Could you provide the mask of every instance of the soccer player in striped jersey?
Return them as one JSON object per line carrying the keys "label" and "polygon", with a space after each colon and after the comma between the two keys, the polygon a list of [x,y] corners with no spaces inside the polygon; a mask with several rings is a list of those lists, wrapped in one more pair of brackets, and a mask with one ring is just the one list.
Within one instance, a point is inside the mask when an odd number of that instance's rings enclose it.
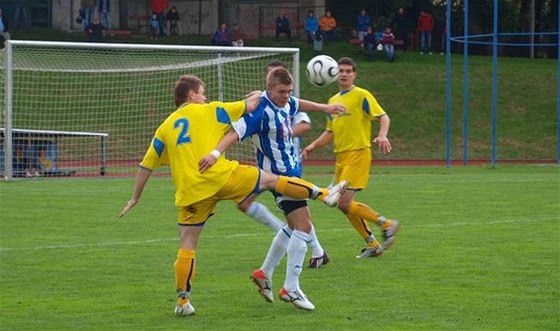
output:
{"label": "soccer player in striped jersey", "polygon": [[[270,174],[255,167],[239,165],[238,161],[231,161],[226,159],[213,149],[223,136],[231,127],[231,123],[237,120],[247,111],[254,111],[260,102],[259,94],[253,94],[244,100],[230,103],[220,102],[206,103],[204,84],[198,77],[190,75],[180,76],[174,87],[174,97],[177,110],[170,114],[158,128],[139,168],[132,196],[119,215],[123,217],[138,203],[152,170],[165,163],[169,163],[175,188],[175,203],[178,207],[178,222],[180,246],[175,264],[175,275],[178,300],[175,309],[175,316],[193,315],[195,310],[190,301],[190,294],[196,273],[195,260],[198,239],[205,223],[214,212],[217,202],[221,200],[232,200],[238,203],[251,194],[261,190],[272,190],[299,199],[311,198],[320,200],[333,207],[340,195],[343,185],[333,189],[320,188],[302,179]],[[214,167],[203,173],[199,172],[199,160],[210,152],[218,159]],[[344,108],[339,106],[329,108],[334,114]]]}
{"label": "soccer player in striped jersey", "polygon": [[[267,226],[277,233],[285,224],[268,209],[266,205],[256,201],[257,195],[253,195],[237,205],[238,209],[255,220]],[[291,121],[292,135],[292,141],[297,157],[300,158],[301,152],[301,145],[300,141],[305,132],[311,129],[311,121],[307,113],[299,111],[294,116]],[[309,267],[317,269],[329,263],[329,258],[326,252],[323,248],[316,234],[314,227],[312,227],[307,245],[311,252],[311,257],[308,264]],[[272,69],[279,67],[286,68],[284,62],[277,60],[273,60],[266,65],[265,72],[265,78]]]}
{"label": "soccer player in striped jersey", "polygon": [[[335,181],[345,180],[349,182],[349,187],[345,192],[338,203],[338,207],[346,216],[355,229],[367,243],[367,247],[356,257],[375,257],[380,255],[395,242],[395,234],[399,228],[399,222],[386,218],[367,205],[354,200],[357,192],[366,188],[368,182],[371,163],[371,121],[379,122],[379,131],[373,142],[377,144],[381,152],[385,154],[391,152],[391,144],[387,136],[389,131],[390,121],[389,117],[378,103],[375,97],[368,91],[353,85],[356,77],[356,63],[349,57],[339,59],[339,74],[338,81],[340,92],[329,99],[329,104],[343,104],[348,108],[346,113],[328,117],[325,131],[318,138],[303,149],[302,154],[303,159],[308,157],[309,153],[334,141],[334,151],[336,156]],[[376,239],[367,221],[373,222],[381,227],[384,239],[383,245]]]}
{"label": "soccer player in striped jersey", "polygon": [[[300,109],[306,111],[323,111],[328,112],[330,106],[339,106],[334,104],[327,105],[299,99],[291,95],[293,88],[293,78],[287,69],[281,67],[271,70],[267,76],[267,89],[263,94],[259,105],[255,111],[242,117],[239,121],[233,122],[233,130],[226,134],[216,148],[221,153],[236,141],[251,137],[257,151],[257,161],[259,168],[280,175],[301,178],[301,165],[299,153],[293,143],[291,122]],[[297,308],[314,311],[315,307],[300,288],[299,279],[307,248],[306,243],[309,239],[313,227],[310,212],[305,199],[296,199],[284,196],[281,192],[275,192],[276,202],[284,213],[288,222],[288,226],[283,227],[274,238],[262,267],[251,274],[251,278],[257,286],[260,294],[269,302],[273,302],[272,285],[271,279],[275,268],[287,252],[286,278],[283,286],[278,293],[281,300],[293,303]],[[209,169],[216,160],[211,154],[201,160],[201,172]]]}

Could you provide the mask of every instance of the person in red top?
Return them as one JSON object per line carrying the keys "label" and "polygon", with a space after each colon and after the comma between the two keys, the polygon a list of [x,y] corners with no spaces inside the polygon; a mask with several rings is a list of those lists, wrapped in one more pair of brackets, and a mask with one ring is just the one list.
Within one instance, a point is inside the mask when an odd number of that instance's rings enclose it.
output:
{"label": "person in red top", "polygon": [[432,32],[434,27],[434,23],[433,16],[429,12],[422,10],[418,18],[418,24],[417,28],[421,35],[421,42],[420,46],[421,50],[420,54],[429,53],[427,54],[432,54],[431,49],[431,44]]}
{"label": "person in red top", "polygon": [[159,24],[158,28],[160,37],[165,35],[164,30],[164,25],[165,11],[168,9],[169,5],[169,1],[167,0],[151,0],[150,3],[151,3],[151,7],[152,13],[157,15],[157,17]]}
{"label": "person in red top", "polygon": [[387,58],[389,62],[393,62],[395,57],[395,50],[394,43],[395,37],[390,28],[387,27],[384,32],[382,36],[381,43],[386,54]]}

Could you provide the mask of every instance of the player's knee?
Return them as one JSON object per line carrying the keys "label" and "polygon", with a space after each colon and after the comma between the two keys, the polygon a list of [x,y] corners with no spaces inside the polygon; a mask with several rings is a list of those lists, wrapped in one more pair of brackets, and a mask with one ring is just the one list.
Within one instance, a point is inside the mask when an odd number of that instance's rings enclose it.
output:
{"label": "player's knee", "polygon": [[340,199],[338,202],[337,206],[342,212],[346,213],[349,211],[351,203],[351,200]]}
{"label": "player's knee", "polygon": [[245,213],[246,213],[249,208],[250,207],[252,202],[247,202],[249,203],[244,202],[242,203],[237,205],[237,208],[241,211]]}
{"label": "player's knee", "polygon": [[261,171],[259,186],[260,191],[265,190],[272,190],[276,189],[277,182],[278,180],[278,176],[269,173],[265,171]]}

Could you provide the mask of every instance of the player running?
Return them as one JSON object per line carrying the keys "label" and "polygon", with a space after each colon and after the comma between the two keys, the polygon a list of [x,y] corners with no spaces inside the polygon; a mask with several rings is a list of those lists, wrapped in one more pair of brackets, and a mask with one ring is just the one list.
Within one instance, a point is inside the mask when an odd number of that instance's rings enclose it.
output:
{"label": "player running", "polygon": [[[354,201],[356,192],[366,188],[369,178],[371,162],[371,121],[379,121],[379,129],[377,137],[373,140],[384,154],[391,152],[391,144],[387,136],[390,124],[389,116],[384,111],[370,92],[354,85],[354,81],[356,77],[356,63],[351,59],[346,57],[339,60],[339,74],[338,81],[340,92],[329,99],[329,104],[343,104],[348,109],[346,113],[328,117],[325,131],[314,141],[303,149],[302,156],[305,160],[309,153],[334,141],[334,151],[336,156],[335,177],[335,182],[344,180],[348,181],[349,185],[339,202],[338,207],[346,216],[352,225],[367,243],[367,247],[362,250],[358,258],[379,256],[395,242],[395,235],[399,228],[399,222],[386,218],[365,204]],[[382,228],[384,240],[383,245],[375,238],[367,221],[375,222]]]}

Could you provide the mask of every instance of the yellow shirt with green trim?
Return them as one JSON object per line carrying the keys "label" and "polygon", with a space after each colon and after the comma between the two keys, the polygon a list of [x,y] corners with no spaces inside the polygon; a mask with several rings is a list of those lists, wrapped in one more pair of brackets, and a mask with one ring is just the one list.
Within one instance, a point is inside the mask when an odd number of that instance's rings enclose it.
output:
{"label": "yellow shirt with green trim", "polygon": [[214,102],[206,104],[188,104],[181,107],[171,114],[158,128],[140,166],[149,170],[153,170],[162,164],[169,163],[175,188],[175,205],[180,206],[187,206],[212,196],[224,186],[233,172],[239,164],[237,161],[230,161],[221,156],[213,166],[201,174],[199,170],[199,161],[213,150],[227,131],[231,128],[231,123],[239,119],[244,114],[246,107],[245,101],[227,103],[221,102]]}
{"label": "yellow shirt with green trim", "polygon": [[328,115],[326,125],[326,130],[334,133],[334,153],[352,150],[357,150],[371,147],[371,120],[378,120],[382,116],[387,115],[381,107],[374,96],[368,90],[354,86],[348,90],[341,91],[329,99],[328,104],[342,104],[346,106],[348,112],[335,115]]}

